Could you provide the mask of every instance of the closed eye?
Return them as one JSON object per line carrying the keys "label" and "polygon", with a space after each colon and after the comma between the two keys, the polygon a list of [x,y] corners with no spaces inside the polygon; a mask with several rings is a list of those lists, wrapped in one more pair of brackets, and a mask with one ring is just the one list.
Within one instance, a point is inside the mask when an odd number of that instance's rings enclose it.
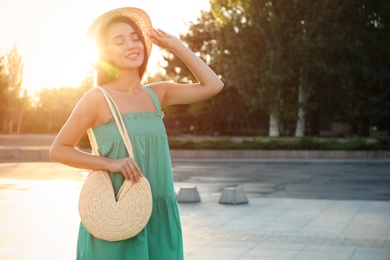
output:
{"label": "closed eye", "polygon": [[138,34],[139,33],[133,32],[135,33],[131,33],[131,40],[136,41],[140,41],[141,40]]}
{"label": "closed eye", "polygon": [[116,45],[120,45],[124,44],[125,40],[124,36],[123,35],[119,35],[119,36],[114,37],[111,42]]}

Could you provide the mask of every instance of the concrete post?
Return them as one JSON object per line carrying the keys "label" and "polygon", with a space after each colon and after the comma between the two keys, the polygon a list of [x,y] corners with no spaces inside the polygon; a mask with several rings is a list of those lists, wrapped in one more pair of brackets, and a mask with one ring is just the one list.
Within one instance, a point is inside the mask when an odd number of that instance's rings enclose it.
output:
{"label": "concrete post", "polygon": [[225,189],[224,187],[219,201],[220,204],[234,204],[232,205],[241,204],[247,204],[248,202],[248,200],[244,190],[242,189],[244,188],[234,187],[226,187]]}
{"label": "concrete post", "polygon": [[198,187],[192,186],[190,187],[181,187],[177,195],[177,201],[180,203],[196,203],[201,201],[197,188]]}

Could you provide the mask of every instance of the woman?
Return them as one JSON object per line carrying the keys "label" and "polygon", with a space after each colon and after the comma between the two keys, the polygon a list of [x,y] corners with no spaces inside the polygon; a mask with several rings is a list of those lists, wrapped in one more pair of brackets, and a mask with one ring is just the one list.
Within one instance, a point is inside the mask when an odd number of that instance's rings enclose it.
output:
{"label": "woman", "polygon": [[[104,97],[98,89],[92,88],[82,97],[55,139],[50,150],[50,156],[52,160],[77,168],[109,171],[116,194],[125,179],[135,182],[143,175],[149,180],[153,197],[153,208],[151,217],[145,228],[136,237],[116,242],[110,242],[98,239],[92,236],[81,223],[78,236],[77,259],[112,259],[165,259],[170,260],[183,259],[183,250],[180,218],[175,197],[167,135],[162,121],[163,113],[161,109],[170,105],[194,103],[212,97],[222,90],[223,84],[215,73],[177,38],[159,29],[152,29],[148,15],[140,9],[130,7],[113,10],[100,16],[90,27],[89,33],[97,42],[100,62],[97,68],[98,84],[106,90],[116,103],[123,118],[130,137],[134,152],[134,160],[128,156]],[[200,83],[178,84],[170,82],[158,82],[145,86],[141,83],[144,76],[152,44],[175,52],[188,67]],[[87,129],[91,129],[97,143],[100,156],[85,153],[74,148]]]}

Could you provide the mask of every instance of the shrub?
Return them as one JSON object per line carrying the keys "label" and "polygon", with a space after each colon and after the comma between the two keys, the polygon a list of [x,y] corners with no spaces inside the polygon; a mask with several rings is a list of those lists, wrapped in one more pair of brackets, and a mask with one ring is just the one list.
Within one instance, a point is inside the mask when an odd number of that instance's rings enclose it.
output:
{"label": "shrub", "polygon": [[340,140],[333,139],[325,140],[320,140],[319,138],[311,137],[302,137],[304,138],[284,139],[272,139],[268,141],[263,141],[259,140],[249,141],[235,142],[229,139],[221,139],[213,141],[201,141],[197,142],[191,141],[186,141],[170,140],[169,143],[171,149],[244,149],[251,150],[255,149],[264,150],[390,150],[390,137],[376,139],[374,142],[368,142],[366,139],[358,137],[353,137]]}

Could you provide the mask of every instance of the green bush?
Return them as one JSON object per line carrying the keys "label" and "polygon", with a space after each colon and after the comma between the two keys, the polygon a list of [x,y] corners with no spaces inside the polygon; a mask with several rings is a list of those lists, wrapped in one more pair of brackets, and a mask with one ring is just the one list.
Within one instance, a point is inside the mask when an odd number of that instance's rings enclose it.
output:
{"label": "green bush", "polygon": [[340,140],[333,139],[325,140],[320,140],[319,138],[311,137],[305,137],[301,138],[296,138],[287,140],[283,139],[272,139],[268,141],[262,141],[258,140],[250,141],[235,142],[229,139],[223,139],[212,141],[201,141],[197,142],[191,141],[186,141],[170,140],[169,143],[171,149],[243,149],[250,150],[254,149],[265,150],[390,150],[390,138],[379,138],[372,142],[368,142],[366,139],[358,137],[353,137]]}
{"label": "green bush", "polygon": [[[390,150],[390,137],[381,137],[376,139],[372,142],[368,142],[366,139],[359,137],[352,137],[339,140],[335,139],[320,140],[319,138],[313,137],[301,137],[303,138],[283,139],[274,138],[267,141],[263,141],[259,140],[236,142],[228,138],[211,141],[201,141],[197,142],[193,141],[181,141],[173,139],[168,141],[171,149],[207,149],[222,150],[226,149],[265,150]],[[87,135],[84,135],[78,145],[82,148],[90,148],[89,141]]]}
{"label": "green bush", "polygon": [[378,151],[379,150],[390,150],[390,137],[381,137],[379,138],[378,138],[376,143]]}

